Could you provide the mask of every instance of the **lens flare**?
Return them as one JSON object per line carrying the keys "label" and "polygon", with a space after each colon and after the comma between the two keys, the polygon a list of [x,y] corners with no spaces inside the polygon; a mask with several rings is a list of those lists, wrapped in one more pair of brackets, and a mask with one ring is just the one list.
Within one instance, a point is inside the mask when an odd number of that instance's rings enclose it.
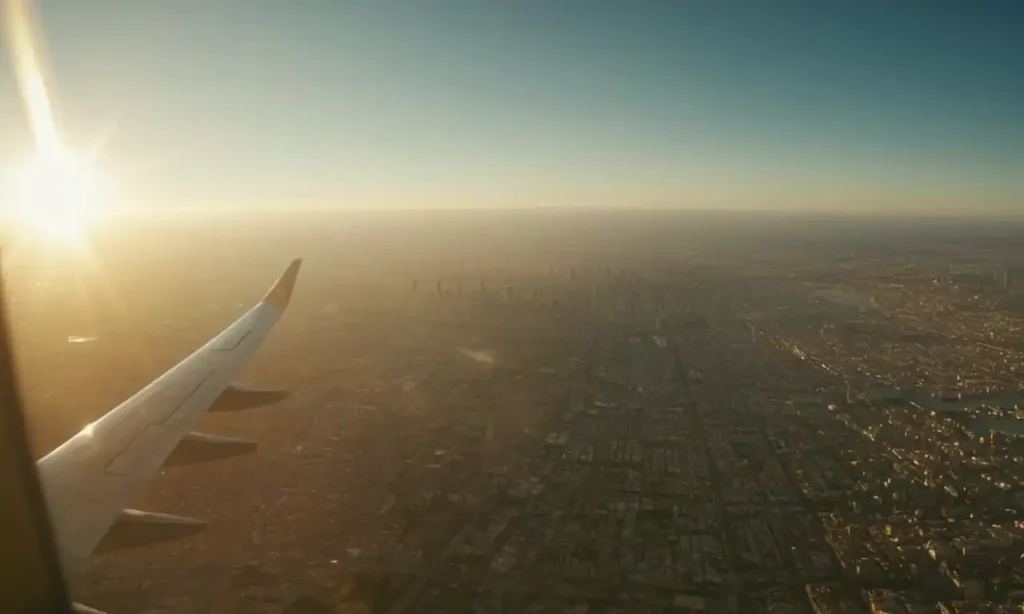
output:
{"label": "lens flare", "polygon": [[101,210],[104,199],[105,187],[100,174],[89,165],[64,154],[34,160],[13,170],[11,177],[16,218],[24,227],[53,239],[75,242],[82,241],[87,227]]}
{"label": "lens flare", "polygon": [[71,243],[81,243],[87,224],[96,218],[96,213],[103,207],[108,191],[101,175],[89,160],[77,158],[65,147],[59,135],[52,105],[51,80],[43,41],[31,0],[2,0],[3,36],[36,144],[36,154],[34,159],[12,170],[9,185],[14,217],[26,228],[51,238]]}

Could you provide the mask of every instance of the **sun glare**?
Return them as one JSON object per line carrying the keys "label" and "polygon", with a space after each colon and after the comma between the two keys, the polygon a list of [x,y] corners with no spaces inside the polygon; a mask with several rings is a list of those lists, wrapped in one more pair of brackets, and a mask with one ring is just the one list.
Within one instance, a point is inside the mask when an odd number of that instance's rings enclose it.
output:
{"label": "sun glare", "polygon": [[28,230],[39,233],[48,238],[70,243],[77,243],[83,239],[87,226],[95,220],[103,205],[104,188],[101,175],[86,163],[66,155],[53,155],[38,158],[13,170],[11,174],[15,209],[19,222]]}

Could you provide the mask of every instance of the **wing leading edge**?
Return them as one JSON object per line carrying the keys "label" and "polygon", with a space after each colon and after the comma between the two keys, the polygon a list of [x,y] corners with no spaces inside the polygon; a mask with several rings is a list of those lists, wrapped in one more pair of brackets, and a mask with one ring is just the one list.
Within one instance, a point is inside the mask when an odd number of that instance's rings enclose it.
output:
{"label": "wing leading edge", "polygon": [[135,496],[142,484],[158,471],[196,422],[248,363],[287,307],[302,259],[295,259],[262,300],[210,341],[127,400],[87,427],[42,459],[37,464],[65,567],[70,574],[80,569]]}

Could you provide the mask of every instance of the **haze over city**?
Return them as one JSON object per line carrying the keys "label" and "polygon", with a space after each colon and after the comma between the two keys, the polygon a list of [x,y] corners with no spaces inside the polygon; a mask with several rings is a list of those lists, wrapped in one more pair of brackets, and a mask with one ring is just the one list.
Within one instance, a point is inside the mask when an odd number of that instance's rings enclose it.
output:
{"label": "haze over city", "polygon": [[1019,613],[1024,605],[1024,174],[1024,48],[1020,2],[495,2],[2,0],[5,62],[0,89],[0,220],[5,318],[10,324],[30,444],[73,599],[111,614],[554,612],[625,614]]}

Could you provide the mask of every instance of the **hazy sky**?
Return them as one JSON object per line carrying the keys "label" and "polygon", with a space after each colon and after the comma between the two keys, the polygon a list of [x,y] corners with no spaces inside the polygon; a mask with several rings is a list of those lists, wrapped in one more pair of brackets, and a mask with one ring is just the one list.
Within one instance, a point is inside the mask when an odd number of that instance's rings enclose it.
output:
{"label": "hazy sky", "polygon": [[[250,0],[43,0],[41,12],[55,74],[58,120],[67,141],[82,148],[106,137],[100,163],[120,182],[134,207],[198,206],[407,207],[541,205],[632,205],[894,209],[967,207],[1011,211],[1024,206],[1024,5],[1020,2],[702,0],[634,1]],[[29,156],[33,146],[8,67],[0,83],[0,164]]]}

